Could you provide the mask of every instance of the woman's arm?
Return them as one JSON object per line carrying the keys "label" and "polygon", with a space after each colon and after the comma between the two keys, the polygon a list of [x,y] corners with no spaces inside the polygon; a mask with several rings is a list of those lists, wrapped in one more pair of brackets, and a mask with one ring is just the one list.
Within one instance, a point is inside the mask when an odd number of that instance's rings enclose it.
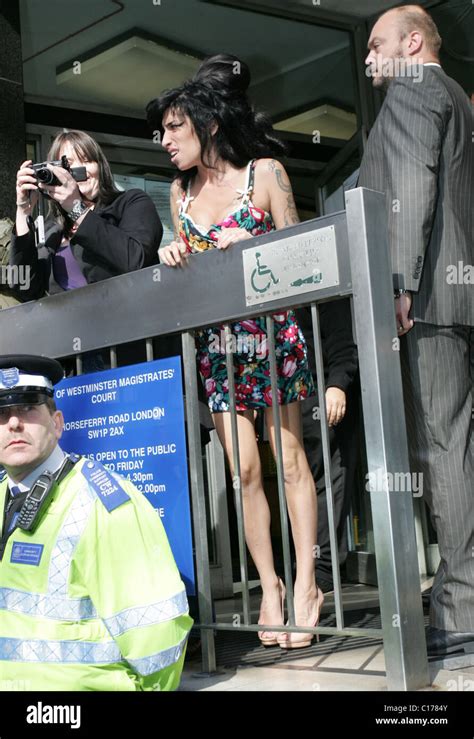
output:
{"label": "woman's arm", "polygon": [[24,302],[44,297],[48,290],[51,270],[51,256],[48,246],[52,240],[60,238],[57,232],[50,234],[46,240],[47,244],[40,249],[36,247],[34,234],[28,229],[27,233],[19,236],[14,232],[11,239],[10,254],[10,265],[21,269],[23,278],[16,283],[9,283],[16,298]]}
{"label": "woman's arm", "polygon": [[162,225],[151,198],[144,192],[138,189],[126,192],[123,196],[126,200],[121,204],[114,201],[113,207],[116,203],[117,209],[123,207],[117,226],[107,220],[107,213],[89,211],[71,240],[72,245],[79,244],[88,254],[88,261],[91,262],[91,255],[95,255],[99,261],[107,263],[116,273],[124,274],[156,263],[157,255],[163,232]]}
{"label": "woman's arm", "polygon": [[170,191],[170,207],[172,218],[173,227],[174,235],[174,240],[178,241],[180,237],[179,236],[179,200],[182,193],[178,180],[174,180],[171,184]]}
{"label": "woman's arm", "polygon": [[181,239],[179,233],[179,198],[182,193],[178,181],[174,180],[171,185],[170,192],[170,206],[172,218],[174,235],[174,240],[170,243],[160,248],[159,253],[159,257],[160,263],[170,266],[174,266],[183,265],[186,258],[186,246]]}
{"label": "woman's arm", "polygon": [[274,159],[262,159],[257,161],[256,170],[256,188],[269,203],[268,209],[272,216],[277,230],[289,226],[294,225],[300,222],[295,203],[291,184],[287,172],[281,163]]}
{"label": "woman's arm", "polygon": [[[289,178],[282,164],[275,159],[261,159],[256,162],[255,177],[255,188],[257,195],[253,197],[254,204],[271,213],[276,229],[282,228],[299,223],[299,219]],[[252,238],[252,234],[240,228],[227,228],[221,230],[217,244],[217,248],[226,249],[232,244],[242,240]]]}

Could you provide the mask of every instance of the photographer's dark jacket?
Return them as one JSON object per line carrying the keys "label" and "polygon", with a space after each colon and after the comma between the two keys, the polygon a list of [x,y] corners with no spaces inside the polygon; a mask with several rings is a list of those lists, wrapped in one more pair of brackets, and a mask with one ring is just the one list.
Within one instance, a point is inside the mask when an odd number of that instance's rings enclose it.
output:
{"label": "photographer's dark jacket", "polygon": [[[111,204],[89,211],[70,240],[71,250],[79,268],[88,284],[133,271],[158,263],[157,253],[163,234],[162,224],[150,197],[143,190],[133,189],[119,194]],[[38,299],[48,294],[63,292],[63,288],[56,282],[53,272],[53,258],[61,243],[63,234],[59,224],[47,221],[45,229],[46,246],[36,248],[34,233],[12,237],[10,261],[12,265],[29,265],[31,269],[29,290],[12,287],[14,292],[22,302]]]}
{"label": "photographer's dark jacket", "polygon": [[[325,380],[326,387],[336,387],[348,393],[356,378],[358,370],[358,359],[357,348],[353,340],[351,311],[349,297],[321,304],[319,309]],[[313,377],[316,383],[316,367],[311,309],[307,306],[295,310],[298,322],[303,332],[308,348],[308,360]]]}

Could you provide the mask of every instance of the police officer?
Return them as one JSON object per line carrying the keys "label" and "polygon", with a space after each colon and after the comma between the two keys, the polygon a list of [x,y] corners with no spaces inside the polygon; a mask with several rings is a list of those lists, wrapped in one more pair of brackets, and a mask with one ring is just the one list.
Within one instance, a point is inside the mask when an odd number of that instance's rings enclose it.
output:
{"label": "police officer", "polygon": [[58,445],[63,429],[63,417],[54,404],[53,386],[64,377],[60,363],[47,358],[24,355],[0,356],[0,462],[8,475],[0,484],[0,634],[0,688],[22,686],[27,690],[174,690],[179,684],[188,633],[191,627],[185,590],[175,563],[161,521],[148,501],[131,483],[91,460],[65,454]]}

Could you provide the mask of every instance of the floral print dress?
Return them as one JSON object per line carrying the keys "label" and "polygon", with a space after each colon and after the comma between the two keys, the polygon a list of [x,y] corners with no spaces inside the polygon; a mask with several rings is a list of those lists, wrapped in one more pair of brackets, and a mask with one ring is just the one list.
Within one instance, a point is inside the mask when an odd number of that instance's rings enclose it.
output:
{"label": "floral print dress", "polygon": [[[211,412],[230,411],[226,357],[226,348],[233,352],[236,405],[238,411],[268,407],[272,405],[270,370],[267,346],[266,319],[262,317],[231,323],[232,341],[226,340],[223,326],[201,330],[196,333],[196,341],[198,365]],[[179,203],[179,235],[185,244],[189,253],[196,253],[215,248],[220,231],[224,228],[242,228],[255,236],[276,230],[271,214],[253,205],[251,198],[254,187],[256,159],[248,163],[246,183],[240,206],[219,223],[215,224],[205,233],[186,211],[191,199],[189,186]],[[307,359],[307,349],[303,335],[292,310],[273,315],[278,384],[278,404],[288,404],[314,394],[315,390]]]}

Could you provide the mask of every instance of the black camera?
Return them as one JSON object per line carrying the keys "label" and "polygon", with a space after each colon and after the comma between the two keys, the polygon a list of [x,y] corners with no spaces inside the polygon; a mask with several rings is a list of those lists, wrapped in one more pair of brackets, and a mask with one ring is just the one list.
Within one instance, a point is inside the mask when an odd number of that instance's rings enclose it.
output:
{"label": "black camera", "polygon": [[58,161],[44,162],[30,165],[35,172],[35,175],[38,181],[44,184],[51,185],[60,185],[61,183],[50,168],[46,165],[59,166],[68,171],[77,182],[81,182],[87,180],[87,172],[85,166],[70,168],[66,155],[64,156]]}

